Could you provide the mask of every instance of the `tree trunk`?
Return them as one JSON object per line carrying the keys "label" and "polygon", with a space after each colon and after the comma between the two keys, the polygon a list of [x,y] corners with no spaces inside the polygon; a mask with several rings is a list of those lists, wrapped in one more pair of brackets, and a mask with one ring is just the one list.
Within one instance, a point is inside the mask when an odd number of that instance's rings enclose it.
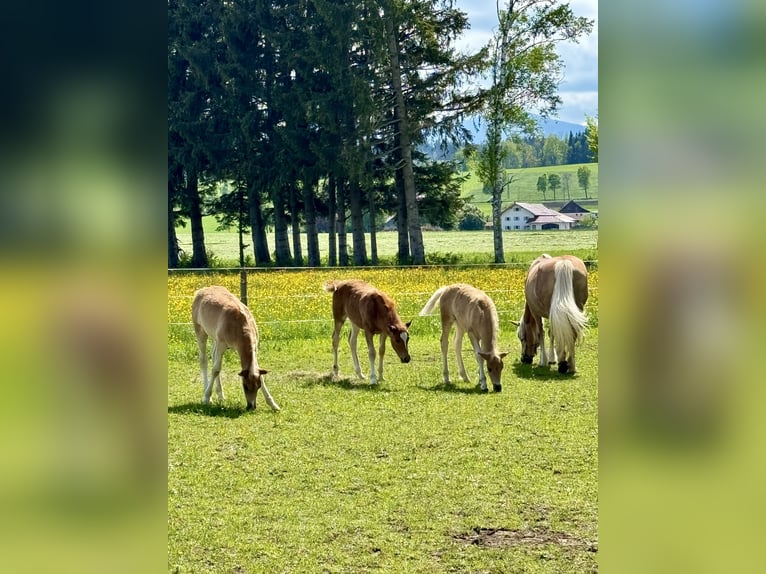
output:
{"label": "tree trunk", "polygon": [[179,250],[178,241],[175,229],[175,218],[172,197],[174,196],[169,188],[168,193],[168,268],[177,268],[179,264]]}
{"label": "tree trunk", "polygon": [[349,183],[351,220],[353,245],[353,255],[354,265],[359,266],[367,265],[365,234],[363,222],[362,199],[362,192],[358,181],[354,176]]}
{"label": "tree trunk", "polygon": [[502,133],[499,114],[489,116],[485,148],[486,167],[487,179],[490,183],[492,199],[491,198],[492,212],[494,259],[494,263],[504,263],[502,224],[501,214],[502,204],[503,177],[502,162]]}
{"label": "tree trunk", "polygon": [[494,259],[494,263],[504,263],[504,255],[501,214],[502,204],[502,188],[497,181],[493,187],[492,209],[493,227]]}
{"label": "tree trunk", "polygon": [[314,204],[314,191],[318,185],[318,178],[312,173],[308,180],[310,181],[304,181],[303,186],[304,212],[306,223],[307,244],[308,254],[308,266],[317,268],[320,264],[320,256],[316,220],[316,212]]}
{"label": "tree trunk", "polygon": [[415,188],[412,154],[412,147],[409,129],[409,124],[402,86],[397,39],[394,31],[393,14],[388,13],[384,16],[391,69],[392,86],[395,98],[395,110],[400,140],[403,163],[402,168],[407,214],[407,221],[412,262],[417,265],[425,265],[425,256]]}
{"label": "tree trunk", "polygon": [[337,221],[336,198],[336,189],[337,181],[334,174],[330,173],[327,180],[328,200],[329,237],[328,240],[328,265],[332,267],[337,266],[337,253],[336,240],[337,234],[336,225]]}
{"label": "tree trunk", "polygon": [[297,199],[298,191],[296,188],[296,183],[291,184],[289,189],[290,207],[290,215],[293,241],[294,265],[299,267],[303,265],[300,225],[299,208]]}
{"label": "tree trunk", "polygon": [[275,231],[275,251],[277,265],[282,266],[289,266],[292,260],[289,242],[287,219],[284,208],[284,196],[286,195],[284,187],[276,184],[273,188],[274,215]]}
{"label": "tree trunk", "polygon": [[339,260],[340,266],[349,266],[349,261],[346,230],[345,200],[346,194],[346,184],[345,180],[341,178],[337,182],[338,199],[337,203],[338,219],[338,244]]}
{"label": "tree trunk", "polygon": [[202,221],[201,202],[198,186],[198,179],[196,170],[192,169],[187,173],[186,192],[185,193],[190,220],[192,239],[192,257],[191,266],[197,268],[207,268],[209,264],[205,247],[204,232]]}
{"label": "tree trunk", "polygon": [[254,178],[248,180],[248,195],[249,217],[255,260],[257,266],[263,266],[271,263],[265,226],[263,217],[260,192],[257,187]]}
{"label": "tree trunk", "polygon": [[376,238],[376,225],[375,216],[376,214],[374,192],[372,188],[368,191],[369,209],[370,231],[371,259],[371,264],[374,266],[378,265],[377,241]]}
{"label": "tree trunk", "polygon": [[[398,240],[397,261],[401,265],[411,264],[409,245],[409,237],[407,225],[407,219],[406,202],[404,190],[404,183],[401,170],[397,169],[394,175],[395,185],[398,201],[397,214],[396,219]],[[401,158],[399,151],[398,136],[396,136],[395,141],[396,149],[394,155],[397,165]]]}

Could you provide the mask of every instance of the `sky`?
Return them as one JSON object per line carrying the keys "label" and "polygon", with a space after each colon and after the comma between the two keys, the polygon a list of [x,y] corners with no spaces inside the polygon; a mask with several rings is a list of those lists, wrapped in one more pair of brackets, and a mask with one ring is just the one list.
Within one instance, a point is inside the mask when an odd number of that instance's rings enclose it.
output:
{"label": "sky", "polygon": [[[598,0],[570,0],[569,4],[575,15],[585,17],[594,20],[593,32],[588,36],[580,39],[579,43],[563,43],[558,45],[557,50],[564,62],[563,79],[559,86],[559,94],[563,102],[555,119],[578,124],[585,124],[585,115],[596,117],[598,110]],[[488,42],[497,23],[496,4],[495,0],[456,0],[457,7],[467,13],[470,21],[470,28],[457,43],[459,47],[473,51],[477,50]]]}

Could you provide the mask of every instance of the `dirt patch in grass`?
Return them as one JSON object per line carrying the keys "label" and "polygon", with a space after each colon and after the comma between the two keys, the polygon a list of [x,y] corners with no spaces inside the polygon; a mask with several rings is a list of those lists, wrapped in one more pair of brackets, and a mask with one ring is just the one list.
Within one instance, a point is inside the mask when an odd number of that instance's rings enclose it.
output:
{"label": "dirt patch in grass", "polygon": [[582,549],[592,552],[597,552],[597,544],[562,532],[549,531],[544,529],[516,530],[501,528],[489,528],[475,527],[471,532],[455,535],[454,539],[462,543],[484,547],[497,548],[509,547],[526,544],[531,545],[557,544],[561,546]]}

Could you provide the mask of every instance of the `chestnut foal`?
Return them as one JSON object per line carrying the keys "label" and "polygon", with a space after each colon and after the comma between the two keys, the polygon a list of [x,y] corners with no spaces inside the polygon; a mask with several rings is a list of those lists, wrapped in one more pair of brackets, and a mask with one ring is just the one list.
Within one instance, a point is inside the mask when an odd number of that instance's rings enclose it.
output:
{"label": "chestnut foal", "polygon": [[[357,355],[357,339],[359,331],[363,329],[367,343],[370,366],[370,383],[374,385],[383,378],[383,363],[386,339],[390,337],[392,346],[402,362],[407,364],[411,359],[408,350],[409,327],[411,322],[404,324],[397,313],[395,303],[389,296],[362,280],[346,280],[342,281],[328,281],[324,286],[325,291],[333,293],[333,304],[334,330],[332,339],[334,357],[333,374],[336,378],[338,374],[338,348],[341,329],[347,318],[351,321],[351,332],[349,338],[350,349],[355,371],[359,378],[364,379]],[[376,356],[373,339],[374,334],[380,334],[378,365],[378,374],[376,378],[375,365]]]}

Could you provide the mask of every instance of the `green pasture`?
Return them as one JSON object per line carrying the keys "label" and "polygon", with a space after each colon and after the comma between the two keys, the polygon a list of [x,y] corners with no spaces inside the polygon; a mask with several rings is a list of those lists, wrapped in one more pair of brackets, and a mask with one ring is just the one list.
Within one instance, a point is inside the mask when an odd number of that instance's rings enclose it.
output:
{"label": "green pasture", "polygon": [[[235,352],[226,352],[222,380],[226,397],[222,404],[201,405],[202,386],[189,314],[192,292],[205,285],[222,284],[239,294],[239,274],[222,272],[177,272],[168,276],[168,571],[181,573],[346,572],[436,573],[447,572],[591,572],[597,570],[597,406],[598,270],[590,274],[589,330],[578,351],[578,374],[564,377],[551,368],[521,364],[513,324],[523,311],[523,269],[507,267],[252,271],[248,275],[249,304],[261,331],[259,365],[270,371],[265,382],[282,410],[273,413],[259,395],[256,412],[245,412]],[[385,380],[375,387],[354,377],[344,328],[339,357],[340,379],[332,380],[331,297],[321,289],[327,278],[365,278],[395,298],[404,321],[412,320],[409,364],[401,364],[390,347],[385,358]],[[466,339],[463,355],[472,382],[459,381],[452,349],[449,356],[453,385],[442,384],[438,317],[416,315],[432,292],[441,285],[462,280],[489,292],[500,316],[500,349],[508,352],[501,393],[479,393],[475,362]],[[363,336],[358,349],[363,370],[369,369]]]}
{"label": "green pasture", "polygon": [[[589,163],[528,168],[506,169],[507,176],[511,176],[513,180],[504,193],[503,198],[504,206],[516,201],[532,203],[545,203],[555,209],[571,199],[576,201],[591,211],[598,211],[599,186],[598,181],[598,163]],[[490,195],[484,192],[482,183],[474,171],[462,185],[462,197],[467,198],[472,198],[472,202],[482,209],[486,215],[491,215]],[[537,189],[537,181],[540,175],[555,173],[561,175],[569,173],[569,194],[561,187],[557,189],[555,200],[551,190],[546,191],[545,199]],[[577,169],[586,165],[590,171],[590,182],[587,200],[583,190],[579,186],[577,176]]]}
{"label": "green pasture", "polygon": [[[529,263],[543,251],[553,255],[566,253],[578,255],[585,260],[597,260],[598,230],[583,229],[566,231],[503,231],[503,243],[506,262]],[[475,263],[484,264],[494,262],[492,230],[478,231],[422,231],[427,263],[438,264]],[[217,266],[239,266],[238,233],[231,231],[217,231],[217,224],[213,216],[207,216],[203,219],[206,249],[214,256],[213,264]],[[376,237],[379,257],[382,263],[394,264],[398,246],[396,232],[377,232]],[[191,254],[191,234],[188,227],[177,229],[179,244],[186,254]],[[323,233],[319,235],[319,247],[323,265],[327,264],[329,234]],[[302,251],[305,258],[307,253],[306,234],[301,234]],[[251,246],[246,249],[252,266],[253,251]],[[245,244],[252,245],[251,237],[245,237]],[[273,247],[273,234],[269,234],[269,245]],[[370,240],[367,233],[368,258]],[[349,234],[349,248],[351,248],[351,238]]]}

